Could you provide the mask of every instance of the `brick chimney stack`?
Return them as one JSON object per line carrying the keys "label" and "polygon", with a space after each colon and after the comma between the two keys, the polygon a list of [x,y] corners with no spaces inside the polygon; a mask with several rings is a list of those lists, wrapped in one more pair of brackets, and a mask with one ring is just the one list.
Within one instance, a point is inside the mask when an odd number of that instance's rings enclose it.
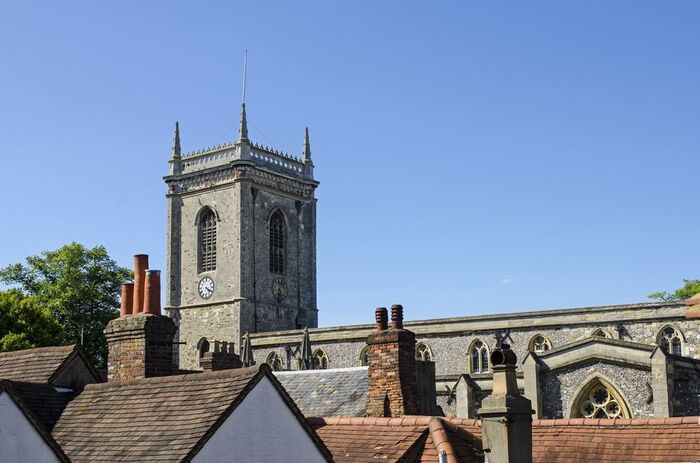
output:
{"label": "brick chimney stack", "polygon": [[374,417],[397,417],[405,415],[414,415],[419,413],[419,407],[416,388],[415,336],[413,332],[403,329],[403,309],[401,305],[393,305],[391,309],[391,328],[387,328],[387,309],[382,307],[375,310],[376,331],[368,336],[367,349],[369,361],[368,380],[369,380],[367,410],[367,416]]}
{"label": "brick chimney stack", "polygon": [[213,351],[204,353],[200,361],[200,365],[204,371],[215,371],[239,368],[242,368],[243,365],[239,356],[234,351],[234,342],[218,341],[213,341]]}
{"label": "brick chimney stack", "polygon": [[173,343],[176,327],[174,323],[169,317],[161,315],[160,296],[160,272],[156,270],[146,270],[148,263],[148,255],[136,255],[134,259],[134,283],[127,283],[122,286],[122,296],[120,317],[109,322],[105,331],[108,344],[108,380],[126,380],[157,376],[166,376],[173,373]]}
{"label": "brick chimney stack", "polygon": [[516,356],[508,344],[503,343],[492,352],[490,357],[493,373],[493,381],[492,394],[483,399],[482,406],[477,412],[482,420],[482,433],[483,449],[487,460],[491,463],[532,463],[532,415],[534,411],[530,400],[520,394],[517,384],[516,369]]}

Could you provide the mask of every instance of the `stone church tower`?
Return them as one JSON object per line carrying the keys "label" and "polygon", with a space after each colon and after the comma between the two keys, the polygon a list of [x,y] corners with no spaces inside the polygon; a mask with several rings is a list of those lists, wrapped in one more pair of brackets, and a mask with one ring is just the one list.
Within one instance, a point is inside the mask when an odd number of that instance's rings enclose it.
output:
{"label": "stone church tower", "polygon": [[179,368],[190,369],[199,367],[199,358],[212,341],[235,342],[239,347],[244,333],[280,330],[317,326],[316,287],[316,203],[315,192],[318,182],[314,180],[309,139],[306,129],[302,156],[298,158],[252,143],[248,138],[245,103],[242,107],[238,138],[234,143],[182,155],[180,147],[179,127],[176,123],[169,175],[164,178],[167,185],[167,242],[166,309],[178,326]]}

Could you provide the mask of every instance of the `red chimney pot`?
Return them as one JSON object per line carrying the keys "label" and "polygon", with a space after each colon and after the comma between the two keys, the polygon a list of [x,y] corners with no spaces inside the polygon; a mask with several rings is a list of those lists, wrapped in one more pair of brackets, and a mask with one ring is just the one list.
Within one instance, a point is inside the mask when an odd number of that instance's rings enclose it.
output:
{"label": "red chimney pot", "polygon": [[375,313],[376,329],[378,332],[382,331],[387,330],[388,326],[388,320],[387,309],[384,307],[380,307],[375,309]]}
{"label": "red chimney pot", "polygon": [[392,329],[403,329],[403,309],[402,305],[391,305],[391,325]]}
{"label": "red chimney pot", "polygon": [[133,311],[133,301],[134,283],[123,283],[121,290],[121,296],[120,317],[131,314]]}
{"label": "red chimney pot", "polygon": [[161,315],[160,292],[160,270],[147,270],[145,273],[145,294],[143,312],[155,315]]}
{"label": "red chimney pot", "polygon": [[148,267],[148,255],[144,254],[134,255],[134,280],[133,303],[133,309],[132,313],[136,314],[144,311],[144,302],[145,278],[145,272]]}

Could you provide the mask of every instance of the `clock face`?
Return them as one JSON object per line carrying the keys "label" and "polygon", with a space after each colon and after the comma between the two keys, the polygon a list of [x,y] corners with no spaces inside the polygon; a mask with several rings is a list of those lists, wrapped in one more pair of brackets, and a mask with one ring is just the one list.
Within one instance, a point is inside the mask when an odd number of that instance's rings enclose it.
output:
{"label": "clock face", "polygon": [[287,289],[285,281],[283,277],[278,277],[273,280],[272,285],[272,293],[275,298],[278,302],[282,302],[286,298],[288,294],[288,289]]}
{"label": "clock face", "polygon": [[198,293],[203,299],[207,299],[213,295],[214,289],[214,281],[209,277],[205,277],[200,280],[198,287]]}

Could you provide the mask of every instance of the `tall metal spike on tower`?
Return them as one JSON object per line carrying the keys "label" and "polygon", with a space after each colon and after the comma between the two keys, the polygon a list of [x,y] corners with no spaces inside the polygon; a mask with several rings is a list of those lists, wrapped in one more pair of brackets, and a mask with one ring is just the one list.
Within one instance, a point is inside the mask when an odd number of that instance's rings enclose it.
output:
{"label": "tall metal spike on tower", "polygon": [[179,123],[177,120],[175,126],[175,131],[171,157],[174,159],[180,159],[181,155],[180,135],[179,130]]}
{"label": "tall metal spike on tower", "polygon": [[247,48],[244,52],[244,71],[243,80],[242,99],[242,103],[240,121],[238,137],[238,142],[249,142],[248,135],[247,123],[246,110],[245,103],[246,105],[246,96],[247,74]]}
{"label": "tall metal spike on tower", "polygon": [[302,160],[306,163],[311,163],[311,151],[309,137],[309,130],[307,126],[305,129],[304,145],[303,147]]}
{"label": "tall metal spike on tower", "polygon": [[299,370],[309,370],[314,368],[312,355],[311,344],[307,327],[304,330],[300,348],[298,363]]}

